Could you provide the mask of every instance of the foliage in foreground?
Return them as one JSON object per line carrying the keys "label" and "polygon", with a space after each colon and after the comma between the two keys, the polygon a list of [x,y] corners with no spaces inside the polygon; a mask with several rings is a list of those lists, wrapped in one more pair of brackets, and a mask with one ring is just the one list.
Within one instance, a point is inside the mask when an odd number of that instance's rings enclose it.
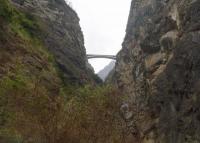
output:
{"label": "foliage in foreground", "polygon": [[33,17],[17,11],[9,4],[8,0],[0,0],[0,142],[3,143],[95,143],[116,143],[120,143],[122,138],[121,133],[121,123],[118,111],[120,102],[120,98],[116,90],[108,86],[100,87],[87,86],[83,87],[67,86],[62,84],[55,66],[53,58],[45,49],[37,34],[40,32],[38,21]]}
{"label": "foliage in foreground", "polygon": [[52,98],[45,95],[39,85],[31,89],[20,88],[20,83],[16,83],[9,81],[0,84],[0,87],[8,86],[9,90],[0,95],[0,113],[1,119],[0,123],[1,127],[0,132],[0,138],[1,142],[10,143],[81,143],[101,143],[103,142],[112,143],[122,142],[121,129],[121,123],[118,111],[120,102],[120,99],[117,92],[113,89],[109,87],[97,87],[95,88],[90,86],[74,89],[64,89],[70,91],[72,95],[67,95],[62,91],[59,95]]}

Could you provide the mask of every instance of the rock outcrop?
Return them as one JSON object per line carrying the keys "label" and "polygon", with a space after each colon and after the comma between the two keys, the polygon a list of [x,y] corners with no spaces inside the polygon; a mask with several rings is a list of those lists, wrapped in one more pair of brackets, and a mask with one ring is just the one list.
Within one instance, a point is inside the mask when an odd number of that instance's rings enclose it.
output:
{"label": "rock outcrop", "polygon": [[200,0],[133,0],[132,3],[125,38],[122,49],[117,56],[116,71],[115,76],[117,80],[118,87],[123,90],[125,94],[129,95],[127,102],[133,112],[133,116],[129,120],[130,127],[129,131],[136,142],[149,143],[179,143],[200,142],[200,96],[199,92],[200,80],[200,26]]}
{"label": "rock outcrop", "polygon": [[50,52],[55,58],[58,68],[62,74],[62,78],[65,82],[69,83],[69,82],[81,84],[93,80],[94,75],[92,71],[87,67],[87,61],[83,35],[79,23],[79,19],[75,11],[69,6],[68,6],[64,0],[12,0],[13,4],[21,11],[25,11],[25,12],[38,18],[41,24],[40,25],[42,31],[40,34],[41,39],[43,40],[47,48]]}

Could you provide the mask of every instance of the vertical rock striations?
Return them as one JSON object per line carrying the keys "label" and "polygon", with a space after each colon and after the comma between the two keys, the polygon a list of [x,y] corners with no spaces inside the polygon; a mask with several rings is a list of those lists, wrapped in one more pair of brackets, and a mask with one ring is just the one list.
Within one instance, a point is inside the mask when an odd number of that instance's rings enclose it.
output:
{"label": "vertical rock striations", "polygon": [[129,117],[131,118],[129,129],[133,135],[135,140],[139,142],[150,143],[158,142],[163,143],[179,143],[200,142],[200,105],[200,97],[199,93],[200,79],[200,16],[200,0],[133,0],[131,6],[129,18],[127,26],[125,39],[123,43],[123,48],[119,53],[117,59],[115,76],[116,76],[118,85],[129,97],[128,99],[129,105],[133,112],[133,116]]}

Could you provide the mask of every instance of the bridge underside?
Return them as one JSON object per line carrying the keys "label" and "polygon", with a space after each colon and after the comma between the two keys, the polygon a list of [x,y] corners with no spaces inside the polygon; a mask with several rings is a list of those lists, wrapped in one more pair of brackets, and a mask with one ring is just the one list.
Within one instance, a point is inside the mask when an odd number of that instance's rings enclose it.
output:
{"label": "bridge underside", "polygon": [[98,58],[104,58],[109,59],[116,60],[116,56],[112,55],[87,55],[88,60],[89,59]]}

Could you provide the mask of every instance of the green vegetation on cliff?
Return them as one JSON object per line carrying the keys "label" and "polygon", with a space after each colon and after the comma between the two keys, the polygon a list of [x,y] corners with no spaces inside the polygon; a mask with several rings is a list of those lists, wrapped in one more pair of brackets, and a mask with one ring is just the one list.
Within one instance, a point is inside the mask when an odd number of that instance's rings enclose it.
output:
{"label": "green vegetation on cliff", "polygon": [[41,21],[36,18],[35,17],[24,12],[21,12],[12,7],[8,0],[0,0],[0,143],[74,143],[103,142],[114,143],[121,142],[122,137],[120,132],[121,122],[119,117],[118,110],[120,99],[116,90],[110,87],[98,87],[89,85],[81,87],[63,84],[56,66],[53,57],[46,49],[40,37],[40,32]]}

